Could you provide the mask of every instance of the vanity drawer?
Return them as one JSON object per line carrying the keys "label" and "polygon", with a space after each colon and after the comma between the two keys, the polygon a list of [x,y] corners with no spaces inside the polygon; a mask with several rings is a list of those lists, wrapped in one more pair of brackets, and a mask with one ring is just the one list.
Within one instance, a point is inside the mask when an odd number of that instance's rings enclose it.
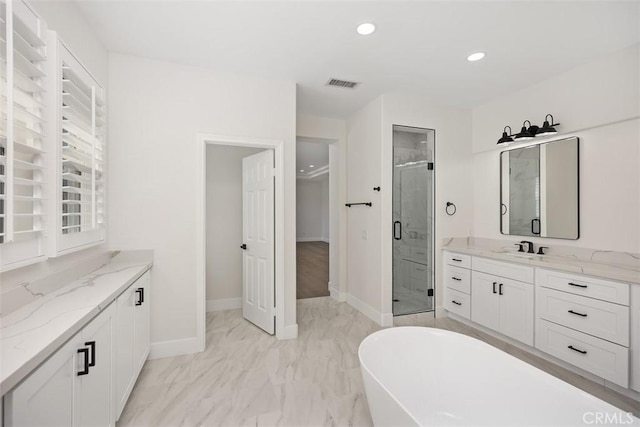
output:
{"label": "vanity drawer", "polygon": [[538,317],[621,345],[627,347],[629,346],[629,311],[628,307],[542,287],[537,287],[536,292],[536,309]]}
{"label": "vanity drawer", "polygon": [[454,266],[448,265],[445,270],[445,279],[444,281],[447,287],[467,294],[471,294],[471,271],[467,269]]}
{"label": "vanity drawer", "polygon": [[533,283],[534,279],[534,271],[533,267],[517,264],[505,262],[497,261],[485,258],[473,256],[472,267],[474,271],[478,271],[497,276],[508,278],[522,282]]}
{"label": "vanity drawer", "polygon": [[445,255],[445,264],[452,265],[462,267],[467,269],[471,268],[471,256],[462,254],[455,253],[445,252],[444,257]]}
{"label": "vanity drawer", "polygon": [[628,306],[629,304],[629,285],[624,283],[616,282],[573,274],[553,271],[552,270],[538,269],[536,276],[536,283],[540,286],[556,289],[574,294],[598,299]]}
{"label": "vanity drawer", "polygon": [[591,336],[550,322],[538,318],[536,330],[536,348],[569,363],[625,388],[628,388],[629,354],[627,348]]}
{"label": "vanity drawer", "polygon": [[470,311],[471,303],[469,295],[452,289],[448,287],[445,291],[445,298],[444,305],[445,309],[453,313],[465,318],[470,319]]}

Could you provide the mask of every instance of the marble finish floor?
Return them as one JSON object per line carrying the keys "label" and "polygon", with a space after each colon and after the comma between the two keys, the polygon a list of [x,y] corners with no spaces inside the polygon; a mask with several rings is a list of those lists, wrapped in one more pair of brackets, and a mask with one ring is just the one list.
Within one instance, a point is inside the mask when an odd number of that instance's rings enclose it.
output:
{"label": "marble finish floor", "polygon": [[[345,303],[339,303],[329,297],[298,300],[299,339],[279,341],[243,319],[240,310],[207,313],[207,349],[199,354],[152,360],[146,363],[117,426],[257,426],[261,425],[306,426],[368,426],[372,425],[360,372],[357,350],[362,339],[379,328],[376,324]],[[456,331],[477,337],[627,411],[640,412],[640,404],[577,375],[543,361],[538,358],[449,318],[434,319],[432,313],[424,315],[413,315],[396,318],[396,325],[411,325],[432,326]]]}

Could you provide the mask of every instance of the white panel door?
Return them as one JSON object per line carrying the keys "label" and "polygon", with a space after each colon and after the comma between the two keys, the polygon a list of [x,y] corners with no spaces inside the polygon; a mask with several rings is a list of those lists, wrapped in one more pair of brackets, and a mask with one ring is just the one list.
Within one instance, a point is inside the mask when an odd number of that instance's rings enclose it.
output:
{"label": "white panel door", "polygon": [[473,271],[471,285],[471,320],[494,330],[499,330],[499,305],[500,301],[498,297],[498,278],[484,273]]}
{"label": "white panel door", "polygon": [[495,278],[499,280],[500,312],[500,327],[499,331],[504,334],[533,347],[533,340],[534,332],[533,328],[534,310],[534,292],[533,285],[503,278]]}
{"label": "white panel door", "polygon": [[243,240],[242,244],[243,254],[243,317],[250,321],[270,334],[275,334],[274,285],[274,155],[273,150],[267,150],[243,159]]}
{"label": "white panel door", "polygon": [[136,299],[135,290],[135,283],[122,293],[118,298],[116,302],[117,313],[116,330],[116,354],[115,359],[116,381],[116,419],[118,419],[125,405],[133,387],[135,378],[134,369],[134,318],[135,314],[134,309],[134,304]]}
{"label": "white panel door", "polygon": [[135,290],[136,297],[135,306],[135,318],[134,323],[135,327],[134,340],[134,352],[133,356],[134,362],[134,374],[136,378],[142,367],[147,359],[150,349],[150,306],[149,302],[150,294],[150,286],[151,274],[149,270],[132,285]]}

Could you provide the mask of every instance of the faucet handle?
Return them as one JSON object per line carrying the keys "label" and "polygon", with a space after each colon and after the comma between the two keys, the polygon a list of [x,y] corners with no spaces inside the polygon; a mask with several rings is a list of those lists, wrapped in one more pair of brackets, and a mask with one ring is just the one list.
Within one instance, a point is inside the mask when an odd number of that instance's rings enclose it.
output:
{"label": "faucet handle", "polygon": [[544,250],[545,249],[550,249],[547,247],[542,246],[540,247],[539,248],[539,249],[537,253],[539,255],[545,255]]}
{"label": "faucet handle", "polygon": [[522,243],[516,243],[518,242],[514,243],[514,245],[518,245],[519,247],[518,252],[524,252],[524,244]]}

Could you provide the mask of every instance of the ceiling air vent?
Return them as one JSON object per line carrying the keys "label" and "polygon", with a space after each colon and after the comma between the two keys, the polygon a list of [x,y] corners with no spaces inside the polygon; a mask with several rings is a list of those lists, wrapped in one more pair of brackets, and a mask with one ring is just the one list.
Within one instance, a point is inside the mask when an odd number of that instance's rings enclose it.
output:
{"label": "ceiling air vent", "polygon": [[330,78],[326,85],[329,86],[338,87],[342,88],[355,89],[360,83],[343,80],[332,78]]}

